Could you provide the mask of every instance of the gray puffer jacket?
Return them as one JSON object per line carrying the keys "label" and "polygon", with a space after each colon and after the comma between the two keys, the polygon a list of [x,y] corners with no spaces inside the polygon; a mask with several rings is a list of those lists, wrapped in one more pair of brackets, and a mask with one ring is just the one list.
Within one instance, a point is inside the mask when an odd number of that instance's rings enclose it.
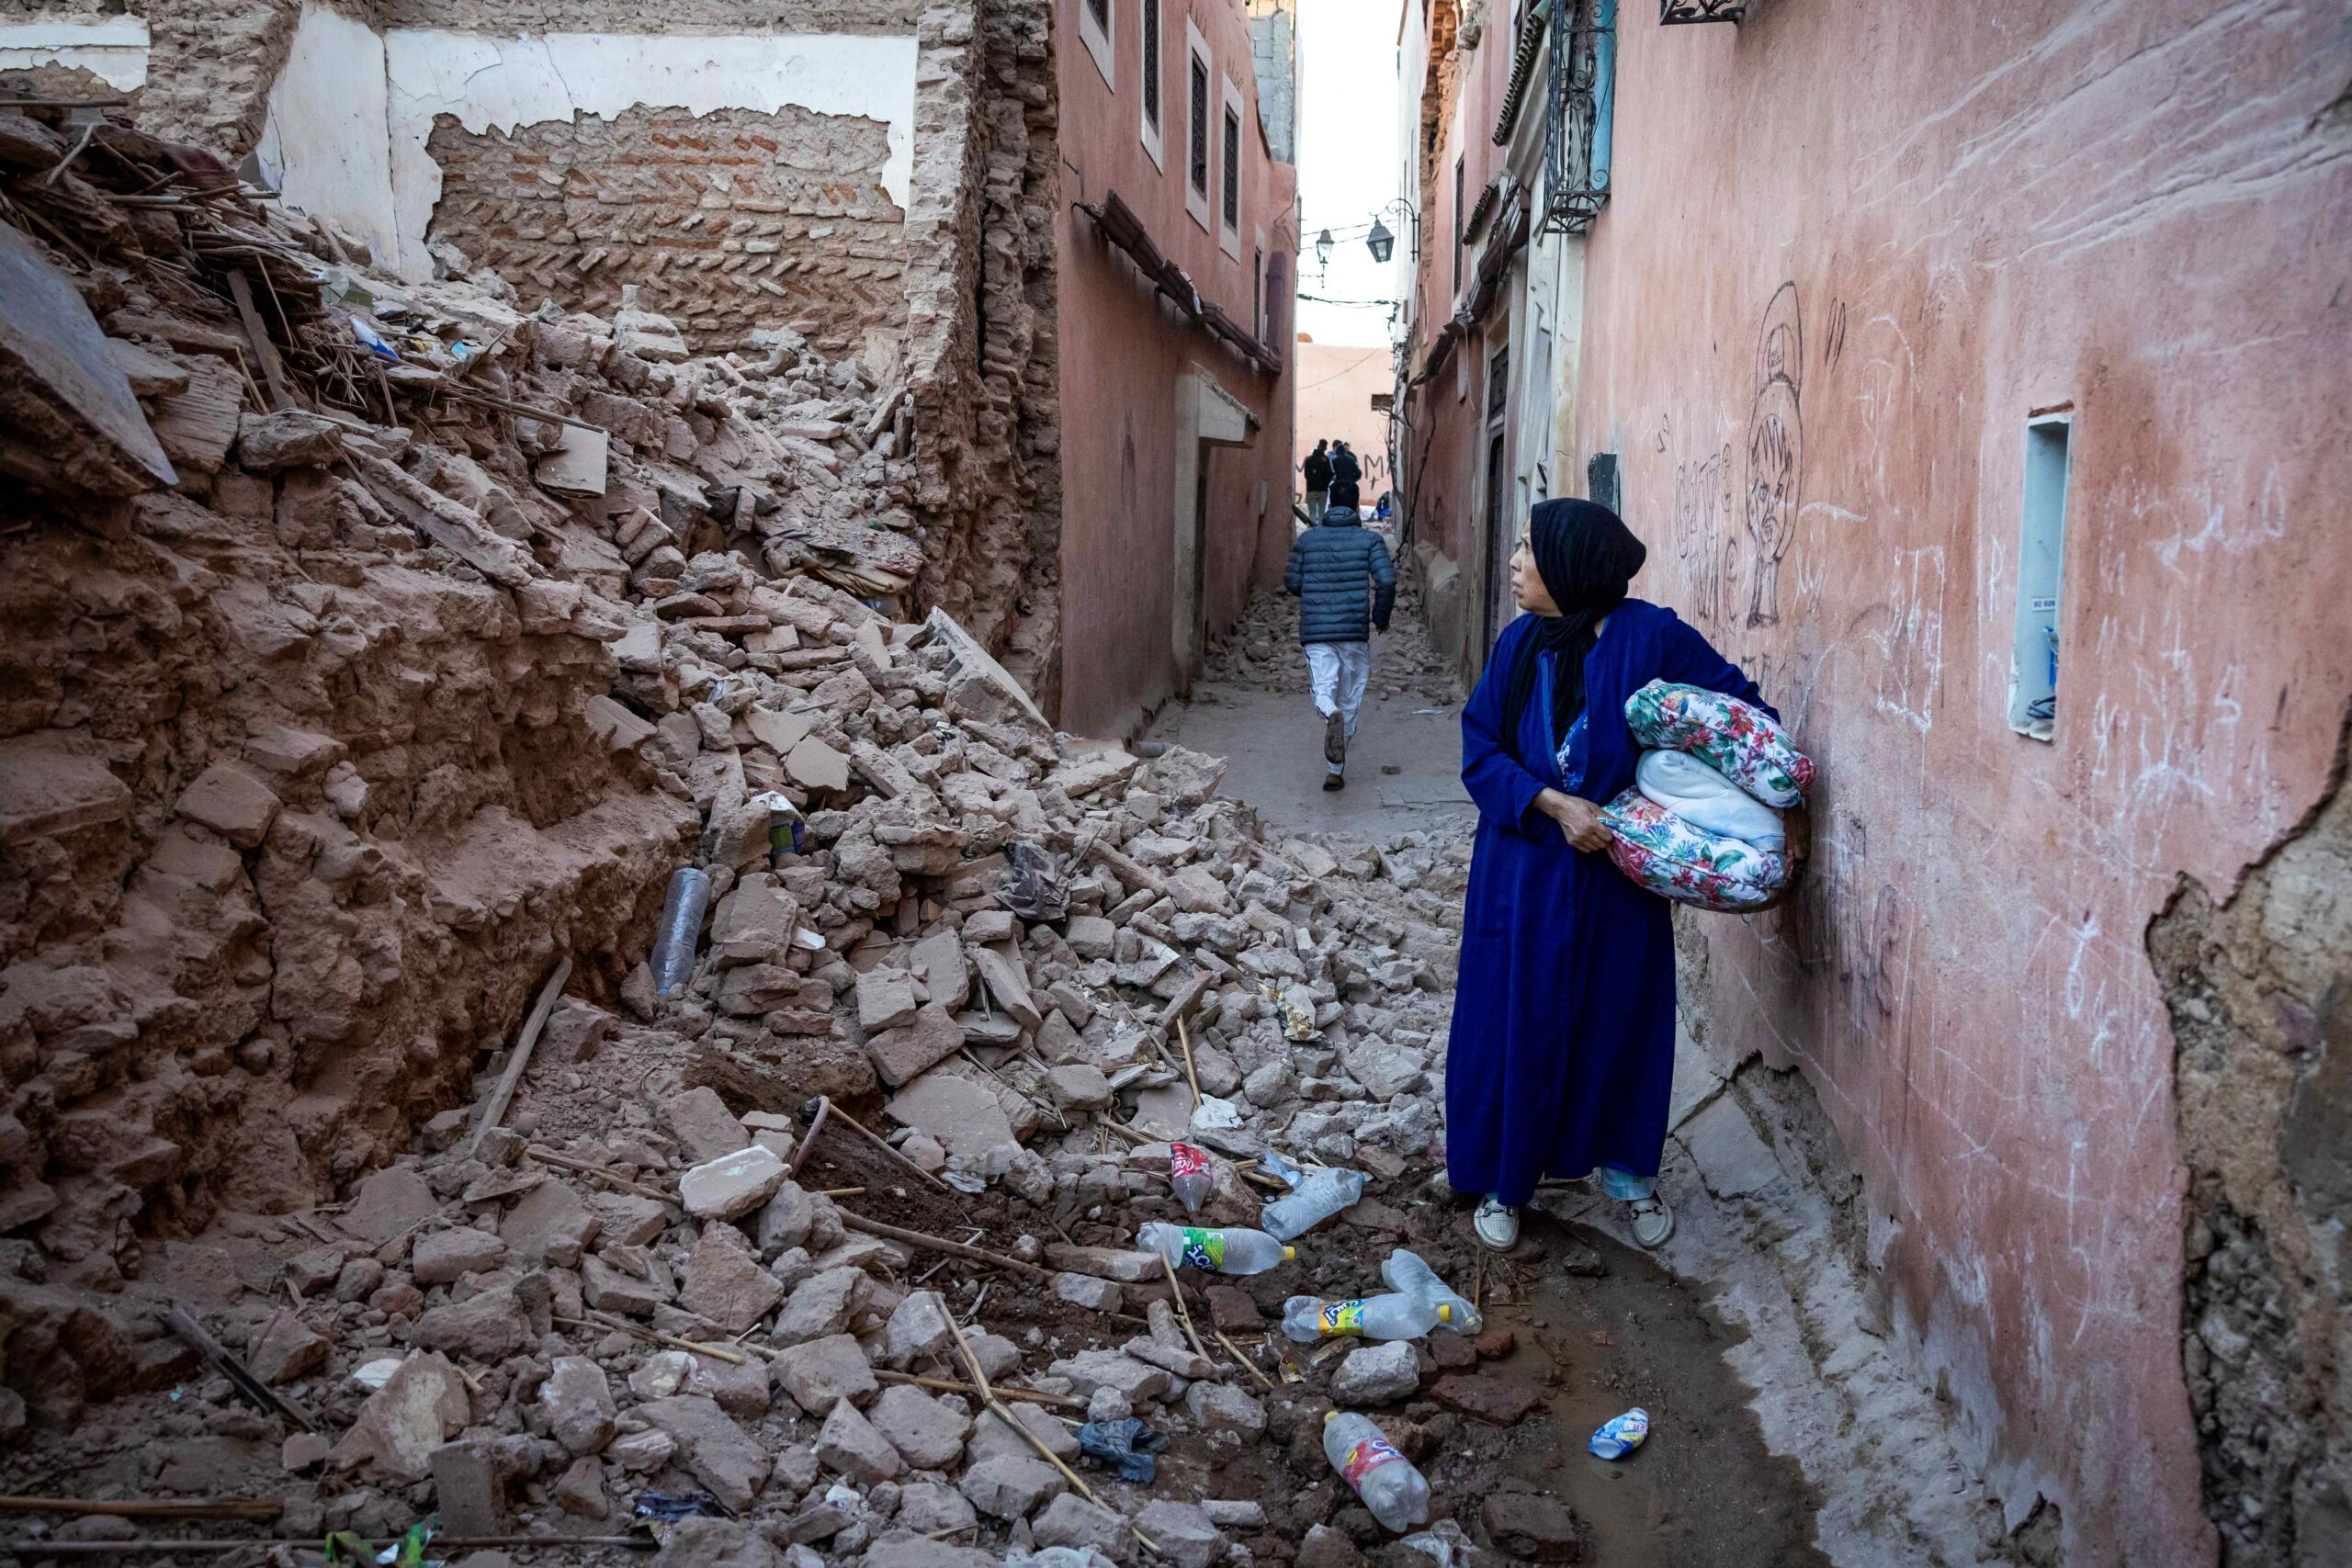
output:
{"label": "gray puffer jacket", "polygon": [[1301,599],[1300,638],[1302,643],[1368,642],[1372,626],[1386,631],[1395,601],[1396,570],[1385,543],[1377,534],[1363,526],[1352,511],[1334,505],[1320,525],[1308,529],[1293,544],[1285,574],[1285,591]]}

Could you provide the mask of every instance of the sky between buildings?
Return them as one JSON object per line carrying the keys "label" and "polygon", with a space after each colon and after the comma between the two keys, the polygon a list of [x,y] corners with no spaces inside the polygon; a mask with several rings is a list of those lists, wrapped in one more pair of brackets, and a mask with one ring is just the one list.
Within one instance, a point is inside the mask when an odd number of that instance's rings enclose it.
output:
{"label": "sky between buildings", "polygon": [[[1396,37],[1401,0],[1298,0],[1298,31],[1303,80],[1300,139],[1301,244],[1297,329],[1323,344],[1385,344],[1390,341],[1387,302],[1395,294],[1394,270],[1374,264],[1363,237],[1377,210],[1396,197]],[[1328,227],[1336,242],[1328,267],[1317,267],[1315,236]],[[1384,301],[1380,308],[1351,308],[1319,302],[1316,298]],[[1409,225],[1392,212],[1385,220],[1400,237],[1400,249],[1409,242]]]}

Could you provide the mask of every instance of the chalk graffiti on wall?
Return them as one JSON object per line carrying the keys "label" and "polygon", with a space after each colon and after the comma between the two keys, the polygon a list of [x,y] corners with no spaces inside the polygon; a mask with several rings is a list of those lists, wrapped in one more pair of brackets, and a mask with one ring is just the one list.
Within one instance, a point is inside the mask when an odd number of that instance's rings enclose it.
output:
{"label": "chalk graffiti on wall", "polygon": [[1673,521],[1673,541],[1685,588],[1684,612],[1695,626],[1712,631],[1720,626],[1733,600],[1736,543],[1725,527],[1733,513],[1732,447],[1727,444],[1702,462],[1679,464],[1676,468]]}
{"label": "chalk graffiti on wall", "polygon": [[1756,389],[1748,421],[1747,445],[1746,525],[1755,553],[1747,626],[1777,625],[1780,619],[1779,568],[1792,540],[1799,513],[1804,450],[1800,394],[1804,362],[1800,310],[1794,282],[1783,282],[1769,302],[1759,328],[1756,358]]}

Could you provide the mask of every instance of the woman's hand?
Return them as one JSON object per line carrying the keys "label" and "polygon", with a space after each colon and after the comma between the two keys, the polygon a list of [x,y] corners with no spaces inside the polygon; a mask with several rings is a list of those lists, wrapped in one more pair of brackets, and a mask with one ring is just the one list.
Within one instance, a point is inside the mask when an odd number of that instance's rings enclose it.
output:
{"label": "woman's hand", "polygon": [[1600,808],[1589,800],[1546,788],[1535,800],[1537,808],[1558,824],[1566,841],[1577,850],[1591,852],[1606,852],[1614,837],[1602,822]]}

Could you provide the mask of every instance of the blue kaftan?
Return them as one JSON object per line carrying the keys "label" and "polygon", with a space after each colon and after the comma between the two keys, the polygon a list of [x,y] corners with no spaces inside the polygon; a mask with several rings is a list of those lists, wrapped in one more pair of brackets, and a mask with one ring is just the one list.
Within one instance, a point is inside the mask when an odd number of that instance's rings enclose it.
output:
{"label": "blue kaftan", "polygon": [[1497,1194],[1505,1204],[1523,1206],[1544,1177],[1578,1178],[1605,1164],[1644,1179],[1657,1172],[1671,1086],[1675,977],[1668,902],[1629,881],[1605,854],[1573,851],[1557,824],[1532,808],[1538,793],[1550,787],[1604,805],[1633,784],[1640,750],[1624,723],[1625,699],[1654,678],[1700,686],[1763,705],[1757,686],[1669,609],[1632,599],[1613,609],[1585,666],[1587,706],[1564,745],[1551,732],[1553,656],[1545,656],[1521,723],[1518,762],[1498,740],[1509,670],[1520,640],[1537,629],[1539,617],[1523,615],[1506,627],[1463,714],[1464,784],[1481,811],[1466,897],[1458,987],[1447,1059],[1446,1139],[1449,1179],[1457,1191]]}

